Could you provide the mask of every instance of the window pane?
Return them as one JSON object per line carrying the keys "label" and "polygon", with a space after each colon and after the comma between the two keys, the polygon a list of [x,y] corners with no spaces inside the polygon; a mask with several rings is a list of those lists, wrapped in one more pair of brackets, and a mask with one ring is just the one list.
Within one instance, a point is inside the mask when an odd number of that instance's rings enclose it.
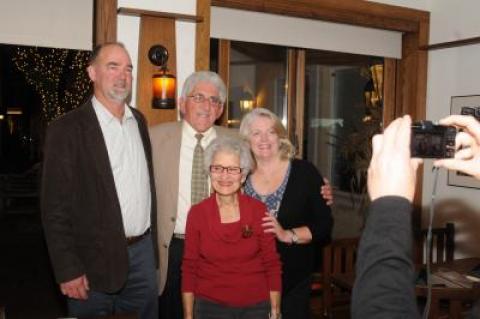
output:
{"label": "window pane", "polygon": [[264,107],[270,109],[282,119],[286,124],[286,110],[287,104],[286,95],[287,49],[283,47],[261,44],[232,41],[230,53],[230,80],[228,110],[228,122],[230,127],[238,127],[240,121],[243,115],[254,107]]}
{"label": "window pane", "polygon": [[383,64],[382,60],[362,56],[327,53],[320,51],[307,50],[306,52],[305,139],[304,143],[305,157],[316,165],[322,173],[330,178],[332,185],[341,191],[364,194],[366,190],[366,172],[370,159],[371,152],[370,141],[373,134],[379,131],[382,118],[382,110],[380,96],[375,90],[382,86],[373,84],[371,65]]}

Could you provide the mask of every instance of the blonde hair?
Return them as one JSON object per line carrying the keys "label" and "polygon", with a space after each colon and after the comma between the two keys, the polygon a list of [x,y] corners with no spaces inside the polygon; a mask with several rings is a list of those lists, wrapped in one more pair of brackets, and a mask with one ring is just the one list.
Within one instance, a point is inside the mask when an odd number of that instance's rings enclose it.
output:
{"label": "blonde hair", "polygon": [[284,160],[288,159],[292,159],[295,155],[295,148],[290,141],[286,130],[277,115],[267,109],[263,108],[255,108],[244,116],[241,122],[239,132],[244,139],[248,140],[251,132],[251,125],[253,121],[260,117],[268,118],[273,121],[273,128],[275,132],[279,138],[279,146],[280,158]]}

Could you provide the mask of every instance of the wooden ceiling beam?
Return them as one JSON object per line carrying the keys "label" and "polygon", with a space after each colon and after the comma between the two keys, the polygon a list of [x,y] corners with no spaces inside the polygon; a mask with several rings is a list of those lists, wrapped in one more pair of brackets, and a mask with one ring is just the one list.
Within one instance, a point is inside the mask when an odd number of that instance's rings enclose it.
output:
{"label": "wooden ceiling beam", "polygon": [[213,6],[253,11],[305,18],[352,25],[382,29],[403,32],[413,32],[418,31],[420,21],[429,21],[429,12],[396,6],[382,4],[368,1],[348,0],[316,0],[312,1],[302,0],[212,0]]}

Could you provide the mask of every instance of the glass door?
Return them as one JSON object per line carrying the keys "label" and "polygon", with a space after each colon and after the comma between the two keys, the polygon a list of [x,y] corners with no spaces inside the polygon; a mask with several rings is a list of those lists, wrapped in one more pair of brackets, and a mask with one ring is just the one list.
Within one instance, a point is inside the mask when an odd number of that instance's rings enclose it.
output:
{"label": "glass door", "polygon": [[[235,41],[213,40],[212,47],[223,47],[222,53],[213,55],[211,66],[227,81],[228,91],[228,100],[222,122],[229,127],[238,127],[244,114],[257,107],[263,107],[269,109],[281,118],[285,125],[287,124],[287,71],[287,48],[278,46],[263,44]],[[227,65],[219,61],[222,54],[228,61]]]}

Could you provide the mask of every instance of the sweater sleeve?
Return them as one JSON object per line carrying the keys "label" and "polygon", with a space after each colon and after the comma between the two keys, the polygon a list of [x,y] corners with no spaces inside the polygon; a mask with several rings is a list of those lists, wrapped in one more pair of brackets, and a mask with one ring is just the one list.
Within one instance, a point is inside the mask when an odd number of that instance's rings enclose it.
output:
{"label": "sweater sleeve", "polygon": [[353,291],[352,302],[352,318],[419,318],[414,291],[414,269],[412,260],[413,238],[411,227],[411,204],[404,198],[392,196],[387,196],[375,200],[370,207],[368,220],[360,242],[356,270],[356,280]]}
{"label": "sweater sleeve", "polygon": [[307,170],[302,174],[305,174],[304,178],[307,180],[307,186],[309,206],[311,210],[310,219],[306,226],[308,227],[312,235],[312,242],[318,243],[323,245],[329,243],[331,239],[331,235],[333,224],[333,220],[330,207],[327,205],[320,192],[323,185],[324,185],[323,178],[318,171],[312,164],[305,162]]}
{"label": "sweater sleeve", "polygon": [[195,292],[199,256],[200,234],[200,227],[201,219],[198,218],[199,213],[198,206],[193,206],[190,211],[187,218],[184,248],[184,252],[182,264],[182,292]]}
{"label": "sweater sleeve", "polygon": [[279,254],[277,253],[275,236],[272,234],[263,232],[261,225],[262,218],[267,210],[264,204],[259,202],[255,207],[255,216],[257,216],[259,233],[260,248],[260,252],[263,264],[266,271],[269,288],[270,291],[281,291],[281,264]]}

